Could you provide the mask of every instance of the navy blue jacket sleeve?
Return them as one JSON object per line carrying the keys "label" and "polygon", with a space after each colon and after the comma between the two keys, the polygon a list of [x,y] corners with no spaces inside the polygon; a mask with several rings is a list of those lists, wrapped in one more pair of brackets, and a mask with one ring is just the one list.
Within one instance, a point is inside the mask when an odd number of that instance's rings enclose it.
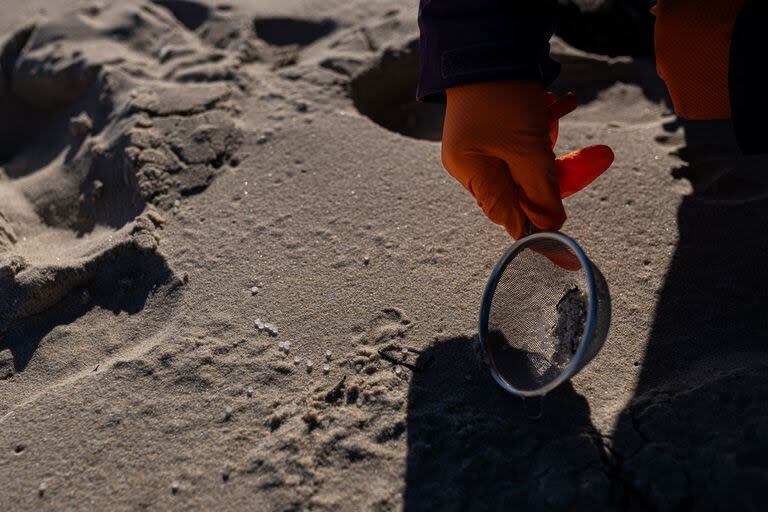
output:
{"label": "navy blue jacket sleeve", "polygon": [[549,40],[553,32],[556,6],[553,0],[426,0],[420,0],[419,13],[420,41],[420,74],[417,97],[425,101],[444,101],[445,89],[455,86],[478,82],[511,79],[534,79],[547,86],[558,76],[560,65],[549,57]]}

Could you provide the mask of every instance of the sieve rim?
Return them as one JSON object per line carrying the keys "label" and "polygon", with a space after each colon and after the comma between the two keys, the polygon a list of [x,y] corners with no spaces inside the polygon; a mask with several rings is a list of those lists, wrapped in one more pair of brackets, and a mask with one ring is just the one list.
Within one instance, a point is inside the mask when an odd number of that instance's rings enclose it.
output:
{"label": "sieve rim", "polygon": [[[512,394],[524,397],[543,396],[576,374],[592,339],[595,327],[597,311],[595,275],[591,261],[587,257],[581,246],[568,236],[558,231],[545,231],[528,235],[514,242],[496,264],[487,283],[481,302],[479,324],[479,339],[481,350],[487,366],[492,377],[500,387]],[[573,250],[585,271],[589,296],[586,322],[581,342],[575,354],[564,370],[552,381],[534,390],[521,390],[509,383],[501,374],[496,367],[487,344],[488,326],[492,299],[501,276],[506,268],[518,253],[535,240],[555,240],[563,243]]]}

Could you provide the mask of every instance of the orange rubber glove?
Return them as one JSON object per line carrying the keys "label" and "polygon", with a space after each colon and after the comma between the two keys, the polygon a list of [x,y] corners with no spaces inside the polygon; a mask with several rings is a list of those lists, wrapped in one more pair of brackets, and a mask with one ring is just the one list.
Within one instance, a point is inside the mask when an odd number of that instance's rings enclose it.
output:
{"label": "orange rubber glove", "polygon": [[727,119],[731,117],[729,94],[729,55],[732,32],[735,21],[744,4],[744,0],[660,0],[652,12],[656,15],[654,39],[658,74],[665,82],[670,93],[676,114],[683,118],[695,120]]}
{"label": "orange rubber glove", "polygon": [[517,239],[525,235],[529,219],[535,230],[556,230],[562,226],[566,218],[562,199],[580,190],[602,174],[613,163],[613,153],[609,147],[602,145],[588,147],[556,159],[553,150],[558,135],[558,120],[577,106],[576,96],[570,93],[557,100],[537,82],[516,80],[471,84],[448,89],[442,144],[442,161],[449,173],[471,193],[490,220],[505,227],[508,233]]}

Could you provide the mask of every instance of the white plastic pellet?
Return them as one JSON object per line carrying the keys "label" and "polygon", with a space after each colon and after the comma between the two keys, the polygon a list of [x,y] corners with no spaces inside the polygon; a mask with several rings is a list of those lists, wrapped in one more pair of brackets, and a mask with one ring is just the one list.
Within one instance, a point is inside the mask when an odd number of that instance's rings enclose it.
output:
{"label": "white plastic pellet", "polygon": [[395,374],[400,375],[402,371],[401,367],[399,366],[395,366],[394,370]]}
{"label": "white plastic pellet", "polygon": [[286,352],[290,351],[290,347],[291,345],[290,341],[286,341],[283,343],[283,347]]}
{"label": "white plastic pellet", "polygon": [[308,359],[306,362],[306,366],[309,372],[313,367],[313,361]]}
{"label": "white plastic pellet", "polygon": [[300,357],[296,356],[295,358],[294,356],[294,364],[298,365],[299,364],[301,360]]}
{"label": "white plastic pellet", "polygon": [[252,397],[253,393],[253,388],[252,386],[248,386],[245,391],[245,392],[248,397]]}
{"label": "white plastic pellet", "polygon": [[326,363],[323,367],[323,372],[325,373],[329,373],[330,369],[330,366],[327,364]]}
{"label": "white plastic pellet", "polygon": [[327,361],[330,361],[332,356],[332,352],[330,350],[326,350],[325,353],[325,357]]}

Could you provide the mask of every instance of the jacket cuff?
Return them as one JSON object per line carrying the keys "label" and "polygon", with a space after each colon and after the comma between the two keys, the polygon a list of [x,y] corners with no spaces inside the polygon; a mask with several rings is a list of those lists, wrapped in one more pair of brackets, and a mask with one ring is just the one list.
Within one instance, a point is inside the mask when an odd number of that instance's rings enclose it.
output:
{"label": "jacket cuff", "polygon": [[[445,89],[473,83],[506,80],[536,80],[546,87],[550,85],[559,74],[561,65],[549,57],[549,44],[545,44],[541,49],[530,55],[521,54],[517,43],[510,42],[501,44],[478,45],[444,51],[431,65],[435,69],[427,70],[422,67],[417,90],[417,99],[426,102],[445,102]],[[422,61],[429,60],[422,54]]]}
{"label": "jacket cuff", "polygon": [[496,0],[420,0],[418,23],[420,30],[419,48],[420,60],[420,72],[417,94],[419,100],[431,102],[444,102],[446,88],[480,82],[507,80],[535,80],[547,87],[556,78],[561,66],[550,58],[549,40],[554,28],[554,15],[556,3],[552,0],[538,0],[534,3],[521,5],[516,2],[500,2]]}

